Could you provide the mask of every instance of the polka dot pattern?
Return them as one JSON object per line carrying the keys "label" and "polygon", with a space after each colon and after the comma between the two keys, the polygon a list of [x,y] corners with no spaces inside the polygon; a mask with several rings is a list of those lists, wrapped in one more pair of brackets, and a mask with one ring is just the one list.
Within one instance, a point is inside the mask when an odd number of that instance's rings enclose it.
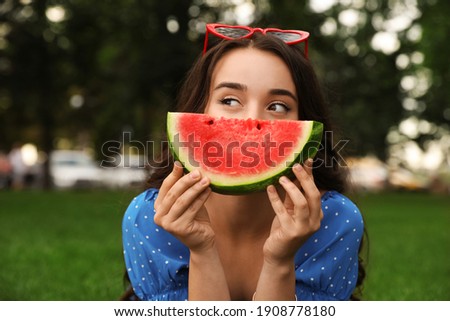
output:
{"label": "polka dot pattern", "polygon": [[[358,273],[358,251],[363,232],[363,221],[360,213],[356,205],[343,195],[334,191],[329,191],[322,196],[322,209],[325,215],[320,228],[298,251],[295,258],[296,284],[296,293],[299,300],[348,300],[355,287]],[[153,220],[154,210],[154,201],[157,195],[157,190],[149,189],[132,200],[124,216],[122,225],[123,253],[126,267],[134,291],[141,300],[187,300],[189,250],[179,241],[169,233],[155,224]]]}
{"label": "polka dot pattern", "polygon": [[297,296],[299,300],[348,300],[355,287],[358,274],[358,252],[363,231],[364,225],[360,211],[352,201],[340,193],[333,191],[328,191],[322,198],[322,208],[324,215],[320,229],[297,251],[296,261]]}
{"label": "polka dot pattern", "polygon": [[186,247],[170,234],[155,224],[153,218],[153,208],[158,190],[150,189],[133,199],[125,214],[122,225],[122,233],[125,262],[133,290],[140,299],[157,301],[162,300],[187,300],[187,295],[189,251]]}

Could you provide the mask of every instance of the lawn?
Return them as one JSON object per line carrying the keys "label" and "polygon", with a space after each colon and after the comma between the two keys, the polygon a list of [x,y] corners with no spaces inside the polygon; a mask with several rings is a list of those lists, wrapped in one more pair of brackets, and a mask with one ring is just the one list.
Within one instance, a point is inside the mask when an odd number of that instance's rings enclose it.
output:
{"label": "lawn", "polygon": [[[51,192],[33,191],[18,192],[0,191],[0,300],[117,300],[123,289],[122,278],[124,269],[121,246],[121,221],[123,213],[136,191],[55,191]],[[450,300],[450,232],[450,201],[449,197],[414,193],[390,193],[386,194],[367,194],[354,196],[355,201],[363,211],[369,235],[369,251],[367,274],[363,299],[368,300]]]}
{"label": "lawn", "polygon": [[134,192],[103,191],[41,192],[35,191],[27,192],[0,192],[0,218],[1,222],[0,247],[0,300],[114,300],[118,298],[123,288],[121,281],[124,269],[122,261],[121,240],[121,222],[122,216]]}
{"label": "lawn", "polygon": [[450,300],[450,200],[449,196],[443,196],[415,193],[396,193],[392,194],[368,195],[355,197],[355,201],[360,207],[363,213],[368,231],[369,247],[368,275],[365,285],[365,300]]}

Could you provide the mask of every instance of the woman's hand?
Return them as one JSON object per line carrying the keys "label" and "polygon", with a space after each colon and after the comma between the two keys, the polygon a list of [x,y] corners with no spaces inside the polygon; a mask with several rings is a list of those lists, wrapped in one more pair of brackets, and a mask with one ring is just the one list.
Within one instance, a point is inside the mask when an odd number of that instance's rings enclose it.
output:
{"label": "woman's hand", "polygon": [[164,180],[155,203],[155,223],[159,225],[176,237],[190,249],[188,300],[229,300],[230,296],[225,274],[215,244],[215,234],[211,226],[208,214],[204,205],[211,192],[209,187],[210,179],[201,176],[200,172],[196,170],[184,176],[181,163],[175,162],[172,173]]}
{"label": "woman's hand", "polygon": [[276,215],[273,222],[270,234],[264,245],[264,257],[266,261],[277,264],[288,262],[292,262],[297,251],[306,241],[311,235],[319,229],[323,214],[321,207],[321,195],[314,182],[312,171],[312,160],[308,159],[302,167],[299,163],[293,167],[293,171],[299,183],[300,187],[285,177],[280,177],[280,183],[286,193],[284,201],[281,199],[274,186],[269,186],[267,189],[268,196]]}
{"label": "woman's hand", "polygon": [[270,234],[265,243],[263,249],[264,261],[253,300],[263,300],[267,301],[280,300],[295,300],[295,277],[294,258],[297,251],[315,231],[319,229],[323,214],[321,208],[321,200],[320,193],[315,185],[312,173],[312,160],[308,160],[303,167],[297,164],[292,168],[297,179],[295,183],[284,177],[280,177],[280,183],[285,192],[285,197],[283,201],[274,186],[268,186],[267,193],[271,204],[276,215],[272,223]]}
{"label": "woman's hand", "polygon": [[211,192],[209,187],[210,180],[206,177],[202,177],[199,171],[195,170],[187,175],[183,175],[183,168],[179,162],[175,162],[172,173],[164,180],[155,203],[155,213],[154,222],[176,237],[188,247],[192,251],[201,251],[206,250],[213,246],[214,242],[214,233],[211,227],[209,217],[204,204]]}

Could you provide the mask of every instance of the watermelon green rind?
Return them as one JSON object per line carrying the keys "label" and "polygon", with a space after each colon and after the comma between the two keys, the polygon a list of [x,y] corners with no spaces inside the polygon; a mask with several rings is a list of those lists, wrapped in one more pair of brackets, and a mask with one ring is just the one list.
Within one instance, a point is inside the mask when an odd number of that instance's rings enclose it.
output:
{"label": "watermelon green rind", "polygon": [[[242,183],[238,182],[226,182],[215,177],[213,173],[207,173],[211,180],[210,188],[214,191],[223,194],[237,195],[260,191],[265,189],[269,185],[276,184],[281,176],[294,177],[292,170],[292,166],[296,163],[303,163],[306,159],[314,157],[321,144],[323,126],[320,122],[312,121],[304,121],[305,131],[310,134],[307,136],[303,136],[299,145],[304,144],[301,152],[297,155],[293,155],[292,161],[279,168],[275,168],[269,173],[263,174],[251,181],[247,179],[242,179]],[[179,146],[174,146],[173,137],[171,137],[171,133],[177,132],[175,128],[177,123],[176,119],[178,113],[168,113],[167,118],[167,130],[170,149],[174,158],[182,163],[187,173],[195,169],[189,162],[184,162],[176,151],[180,151]]]}

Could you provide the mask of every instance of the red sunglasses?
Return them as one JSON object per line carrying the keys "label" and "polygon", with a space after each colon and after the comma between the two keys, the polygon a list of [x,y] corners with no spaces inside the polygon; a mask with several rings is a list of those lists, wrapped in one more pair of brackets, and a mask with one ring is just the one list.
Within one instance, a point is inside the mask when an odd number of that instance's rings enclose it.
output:
{"label": "red sunglasses", "polygon": [[220,38],[229,40],[249,38],[256,32],[260,32],[265,35],[271,35],[280,39],[289,45],[297,44],[305,41],[305,50],[304,48],[305,57],[308,57],[308,43],[309,33],[304,31],[296,30],[284,30],[273,28],[261,29],[263,28],[253,28],[246,26],[234,26],[222,24],[207,24],[206,29],[203,53],[204,55],[208,48],[208,36],[210,33]]}

